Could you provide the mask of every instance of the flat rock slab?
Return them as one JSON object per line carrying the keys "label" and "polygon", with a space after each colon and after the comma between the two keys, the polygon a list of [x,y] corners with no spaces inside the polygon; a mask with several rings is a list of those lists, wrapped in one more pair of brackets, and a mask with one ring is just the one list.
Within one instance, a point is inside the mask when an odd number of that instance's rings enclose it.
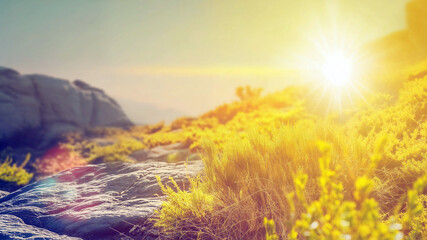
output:
{"label": "flat rock slab", "polygon": [[[156,175],[160,176],[163,182],[167,182],[169,177],[173,177],[177,181],[185,185],[187,175],[194,175],[203,170],[203,165],[200,160],[186,163],[171,163],[150,161],[136,164],[118,163],[107,163],[96,165],[88,165],[71,169],[36,182],[7,195],[0,199],[0,235],[1,239],[7,238],[18,239],[13,236],[28,236],[36,236],[38,230],[44,237],[44,239],[68,239],[63,236],[75,237],[83,239],[141,239],[141,231],[130,231],[135,225],[142,226],[147,225],[146,221],[161,204],[161,191],[156,180]],[[5,228],[1,227],[9,224],[16,225],[16,228]]]}

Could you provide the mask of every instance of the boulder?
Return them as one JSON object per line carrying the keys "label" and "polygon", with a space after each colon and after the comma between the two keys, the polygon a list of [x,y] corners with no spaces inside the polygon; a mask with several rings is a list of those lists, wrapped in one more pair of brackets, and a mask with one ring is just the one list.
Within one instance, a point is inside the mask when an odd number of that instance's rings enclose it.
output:
{"label": "boulder", "polygon": [[95,165],[88,165],[74,168],[35,182],[7,195],[0,199],[0,239],[20,239],[13,236],[32,236],[36,232],[48,239],[68,239],[56,236],[67,236],[90,240],[105,239],[155,239],[156,233],[149,227],[153,224],[147,220],[162,203],[162,193],[155,176],[160,176],[163,182],[167,182],[169,177],[173,177],[182,186],[186,186],[187,174],[194,175],[202,170],[203,163],[199,160],[186,163],[172,163],[148,161],[135,164],[119,163],[107,163]]}
{"label": "boulder", "polygon": [[82,130],[88,128],[102,126],[109,126],[124,127],[133,125],[116,101],[107,95],[101,90],[93,87],[79,80],[72,82],[65,80],[42,75],[21,75],[16,71],[11,69],[0,67],[0,146],[28,146],[37,147],[47,145],[61,134],[65,132]]}

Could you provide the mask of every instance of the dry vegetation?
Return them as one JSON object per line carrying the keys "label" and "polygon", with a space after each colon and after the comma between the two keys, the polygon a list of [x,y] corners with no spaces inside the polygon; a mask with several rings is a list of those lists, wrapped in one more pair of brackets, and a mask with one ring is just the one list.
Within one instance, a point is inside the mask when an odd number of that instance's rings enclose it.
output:
{"label": "dry vegetation", "polygon": [[114,143],[104,146],[85,140],[87,136],[74,136],[69,138],[66,145],[89,161],[99,160],[110,161],[120,159],[125,160],[128,154],[136,150],[179,142],[183,143],[191,149],[202,153],[205,169],[203,175],[190,180],[191,184],[189,191],[183,191],[171,180],[172,187],[160,182],[166,197],[162,208],[153,219],[163,238],[168,239],[198,238],[203,239],[417,239],[426,238],[427,226],[426,186],[427,162],[427,67],[425,62],[395,74],[395,89],[386,93],[379,91],[367,96],[367,100],[347,111],[338,121],[331,117],[317,114],[320,109],[311,110],[312,99],[307,96],[305,87],[291,87],[279,92],[261,96],[261,90],[247,87],[237,89],[236,94],[241,100],[229,104],[225,104],[197,118],[179,118],[169,125],[161,123],[147,126],[138,126],[129,130],[109,129],[92,130],[91,136],[114,139]]}
{"label": "dry vegetation", "polygon": [[[156,219],[156,224],[163,233],[165,238],[234,239],[359,239],[423,239],[427,237],[427,212],[426,199],[427,173],[427,125],[426,121],[427,105],[427,83],[426,68],[421,67],[406,76],[397,96],[378,93],[352,111],[342,123],[311,114],[307,111],[297,88],[266,96],[244,99],[240,102],[222,106],[192,122],[203,121],[204,117],[220,115],[219,124],[207,129],[201,129],[200,138],[192,139],[193,146],[201,149],[204,154],[205,174],[189,192],[166,190],[167,196],[163,207]],[[192,128],[192,124],[185,123],[184,131]],[[272,103],[279,95],[280,100],[278,105]]]}

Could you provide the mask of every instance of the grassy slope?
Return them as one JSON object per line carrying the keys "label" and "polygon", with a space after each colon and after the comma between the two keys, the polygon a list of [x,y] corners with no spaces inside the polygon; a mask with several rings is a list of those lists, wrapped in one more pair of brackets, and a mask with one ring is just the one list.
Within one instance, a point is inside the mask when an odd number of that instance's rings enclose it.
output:
{"label": "grassy slope", "polygon": [[[319,113],[323,109],[313,109],[313,100],[306,94],[308,87],[293,87],[261,97],[258,89],[241,88],[236,91],[241,100],[221,106],[197,118],[181,118],[168,125],[160,124],[135,127],[127,131],[118,129],[94,129],[89,136],[115,139],[115,144],[103,147],[85,140],[87,136],[71,136],[66,144],[89,161],[98,160],[111,161],[123,159],[135,149],[148,148],[183,141],[191,150],[203,152],[206,173],[201,178],[195,179],[190,192],[178,191],[165,187],[168,196],[162,209],[154,220],[165,238],[196,237],[205,238],[257,239],[264,236],[263,217],[274,219],[277,236],[284,238],[298,236],[304,239],[304,233],[310,233],[312,238],[339,239],[348,235],[358,239],[379,239],[394,239],[396,235],[403,234],[409,239],[420,239],[422,231],[426,232],[426,208],[419,204],[427,199],[422,195],[424,182],[419,182],[416,190],[412,189],[415,181],[427,173],[427,125],[426,121],[427,106],[427,61],[394,73],[392,95],[374,90],[363,103],[348,109],[340,118]],[[387,141],[379,147],[375,142],[385,137]],[[319,140],[326,142],[319,151]],[[382,83],[388,86],[389,77]],[[411,219],[412,225],[406,220]]]}
{"label": "grassy slope", "polygon": [[[361,239],[392,239],[403,234],[410,239],[419,239],[426,230],[426,208],[418,203],[426,200],[422,193],[425,180],[418,183],[418,190],[410,190],[416,180],[427,173],[427,125],[426,121],[427,105],[427,80],[425,64],[420,64],[409,71],[401,81],[398,97],[377,92],[369,100],[348,113],[344,122],[311,114],[303,102],[311,102],[296,88],[259,98],[251,99],[221,107],[188,124],[183,130],[196,132],[205,142],[195,139],[192,146],[200,147],[204,153],[205,175],[193,191],[195,199],[188,193],[178,192],[169,196],[157,220],[157,225],[165,234],[166,238],[187,237],[247,239],[261,237],[265,233],[262,221],[265,216],[276,221],[277,235],[283,238],[295,236],[303,237],[304,233],[311,233],[311,238],[325,238],[339,239],[345,236]],[[316,145],[317,139],[326,142],[331,146],[330,163],[322,167],[318,161],[323,155]],[[217,119],[228,119],[223,124],[211,125],[208,129],[196,128],[191,124],[198,121],[204,121],[217,114]],[[385,144],[375,150],[375,142],[385,137]],[[336,210],[347,216],[330,217]],[[277,105],[272,103],[278,98],[286,100]],[[415,205],[422,208],[413,215]],[[412,225],[403,220],[411,216]],[[333,208],[334,203],[348,208]],[[348,223],[349,227],[342,227],[340,222]],[[313,213],[327,218],[313,217]]]}

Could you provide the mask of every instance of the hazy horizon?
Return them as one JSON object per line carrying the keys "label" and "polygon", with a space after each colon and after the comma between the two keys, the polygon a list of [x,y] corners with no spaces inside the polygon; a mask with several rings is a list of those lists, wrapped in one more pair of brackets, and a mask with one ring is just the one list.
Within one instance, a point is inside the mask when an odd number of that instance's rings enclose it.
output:
{"label": "hazy horizon", "polygon": [[119,102],[132,120],[142,124],[147,117],[142,111],[143,106],[154,106],[167,112],[175,110],[177,115],[197,115],[222,103],[233,100],[235,88],[240,85],[251,85],[265,88],[267,92],[280,89],[298,80],[291,70],[304,68],[304,60],[313,50],[313,40],[322,37],[327,38],[338,32],[360,45],[405,27],[405,14],[404,7],[408,0],[385,1],[318,0],[261,2],[255,1],[99,1],[0,0],[0,66],[12,68],[24,74],[37,73],[71,80],[80,79],[104,90]]}

